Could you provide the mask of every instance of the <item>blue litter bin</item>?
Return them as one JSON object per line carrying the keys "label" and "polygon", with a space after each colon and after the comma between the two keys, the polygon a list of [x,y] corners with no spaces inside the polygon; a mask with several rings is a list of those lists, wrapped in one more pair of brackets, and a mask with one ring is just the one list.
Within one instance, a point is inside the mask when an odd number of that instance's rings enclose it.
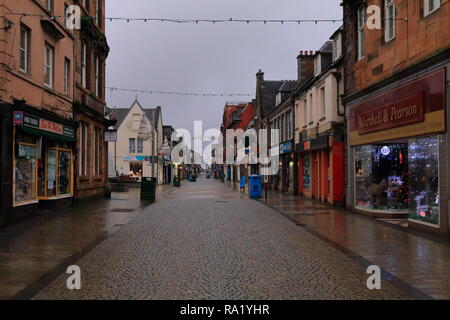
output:
{"label": "blue litter bin", "polygon": [[261,176],[259,175],[253,175],[249,177],[249,190],[250,198],[254,199],[257,198],[261,198],[262,196],[262,185]]}
{"label": "blue litter bin", "polygon": [[244,176],[242,176],[240,180],[240,189],[245,189],[246,187],[246,177]]}

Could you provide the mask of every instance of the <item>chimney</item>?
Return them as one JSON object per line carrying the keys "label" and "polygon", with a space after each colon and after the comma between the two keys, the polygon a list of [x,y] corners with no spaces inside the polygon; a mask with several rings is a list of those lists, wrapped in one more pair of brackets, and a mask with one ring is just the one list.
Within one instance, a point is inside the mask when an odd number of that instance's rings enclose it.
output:
{"label": "chimney", "polygon": [[308,79],[314,75],[314,58],[315,52],[313,51],[300,51],[300,53],[297,58],[298,64],[298,81],[299,83],[303,83]]}
{"label": "chimney", "polygon": [[260,68],[256,75],[257,81],[257,85],[258,85],[262,82],[264,81],[264,71],[263,73],[261,69]]}

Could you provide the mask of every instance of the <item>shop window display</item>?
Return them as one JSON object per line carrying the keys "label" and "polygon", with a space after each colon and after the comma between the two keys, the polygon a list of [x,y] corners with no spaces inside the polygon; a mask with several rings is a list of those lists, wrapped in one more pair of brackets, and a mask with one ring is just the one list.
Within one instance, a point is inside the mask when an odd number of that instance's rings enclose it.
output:
{"label": "shop window display", "polygon": [[303,158],[303,185],[304,189],[309,190],[310,190],[311,186],[311,175],[310,177],[311,169],[310,154],[305,154]]}
{"label": "shop window display", "polygon": [[409,181],[410,195],[410,219],[438,225],[439,223],[439,208],[440,202],[439,195],[438,152],[438,137],[429,137],[413,139],[409,140],[409,173],[410,177]]}
{"label": "shop window display", "polygon": [[67,151],[63,151],[59,150],[58,153],[58,195],[66,195],[71,193],[71,153]]}
{"label": "shop window display", "polygon": [[363,146],[355,148],[355,183],[356,207],[364,209],[385,211],[392,212],[407,212],[409,208],[408,169],[408,144],[402,144],[390,144]]}
{"label": "shop window display", "polygon": [[17,204],[29,202],[37,200],[36,187],[36,145],[27,144],[19,143],[17,147],[17,153],[15,159],[15,203]]}

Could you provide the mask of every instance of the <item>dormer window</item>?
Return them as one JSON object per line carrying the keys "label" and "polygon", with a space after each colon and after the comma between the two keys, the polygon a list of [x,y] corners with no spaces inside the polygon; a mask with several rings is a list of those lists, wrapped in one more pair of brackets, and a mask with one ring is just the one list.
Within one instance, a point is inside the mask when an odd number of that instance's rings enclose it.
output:
{"label": "dormer window", "polygon": [[282,102],[282,94],[280,91],[276,96],[276,104],[277,106],[281,104]]}
{"label": "dormer window", "polygon": [[333,43],[333,61],[335,61],[339,59],[342,55],[342,36],[340,33],[334,38]]}
{"label": "dormer window", "polygon": [[317,76],[321,73],[321,56],[320,54],[315,58],[314,65],[314,75]]}

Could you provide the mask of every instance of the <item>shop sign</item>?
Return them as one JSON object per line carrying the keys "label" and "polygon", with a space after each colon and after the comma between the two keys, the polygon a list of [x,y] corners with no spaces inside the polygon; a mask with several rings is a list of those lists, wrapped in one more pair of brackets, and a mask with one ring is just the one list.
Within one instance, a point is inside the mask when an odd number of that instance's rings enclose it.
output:
{"label": "shop sign", "polygon": [[109,130],[105,131],[105,142],[117,142],[117,131],[115,130]]}
{"label": "shop sign", "polygon": [[31,116],[25,114],[24,117],[24,125],[25,125],[30,127],[39,128],[39,118],[38,118]]}
{"label": "shop sign", "polygon": [[74,137],[75,137],[75,130],[73,128],[64,126],[63,129],[63,134],[67,136]]}
{"label": "shop sign", "polygon": [[445,108],[446,104],[445,95],[445,69],[441,69],[382,93],[358,103],[350,105],[350,144],[354,146],[395,139],[405,138],[429,134],[433,134],[445,132],[446,126]]}
{"label": "shop sign", "polygon": [[60,134],[62,135],[64,131],[63,126],[54,122],[43,119],[40,119],[40,123],[39,128],[42,130],[48,131],[54,133]]}
{"label": "shop sign", "polygon": [[292,151],[292,142],[285,142],[287,143],[280,144],[280,154],[282,154],[291,153]]}
{"label": "shop sign", "polygon": [[154,162],[151,160],[154,160],[155,164],[158,160],[158,157],[148,156],[124,156],[123,159],[123,161],[128,162]]}
{"label": "shop sign", "polygon": [[386,129],[403,126],[410,124],[422,122],[424,121],[424,109],[422,92],[386,105],[386,106],[372,111],[359,114],[357,119],[358,131],[361,135]]}
{"label": "shop sign", "polygon": [[24,119],[24,113],[20,111],[14,111],[13,114],[13,125],[15,126],[19,126],[23,125]]}

